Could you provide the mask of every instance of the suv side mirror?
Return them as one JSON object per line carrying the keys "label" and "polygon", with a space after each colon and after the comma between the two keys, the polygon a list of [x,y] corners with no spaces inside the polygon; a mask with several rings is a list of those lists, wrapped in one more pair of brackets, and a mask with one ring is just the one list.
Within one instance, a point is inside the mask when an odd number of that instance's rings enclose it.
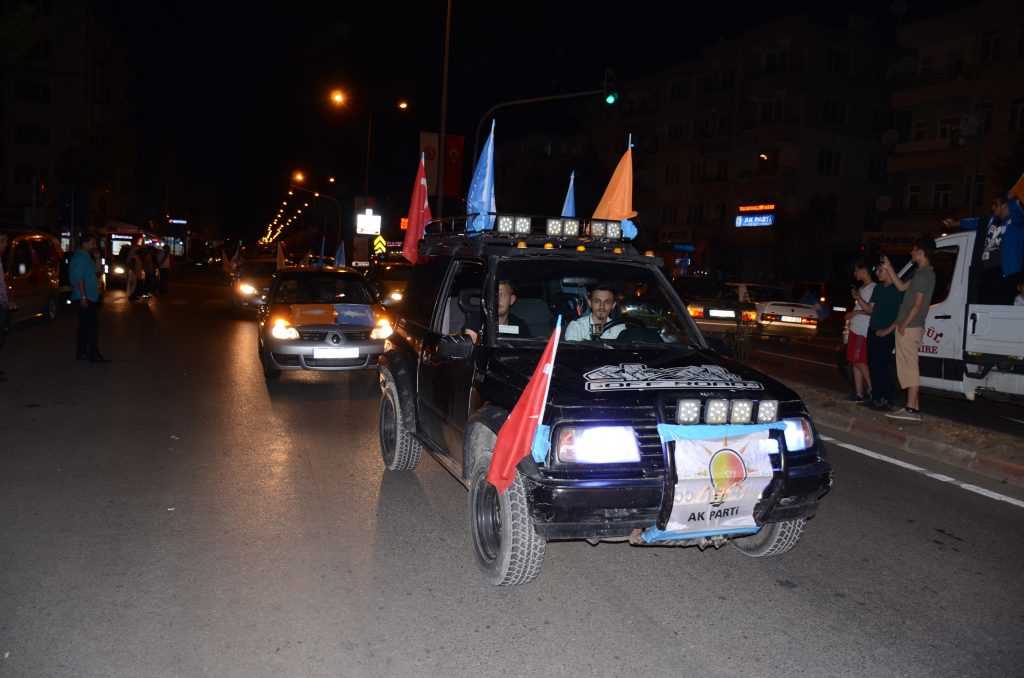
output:
{"label": "suv side mirror", "polygon": [[445,335],[440,338],[438,346],[438,355],[441,359],[452,360],[457,360],[469,358],[472,354],[474,347],[472,338],[464,334],[457,334],[455,335]]}

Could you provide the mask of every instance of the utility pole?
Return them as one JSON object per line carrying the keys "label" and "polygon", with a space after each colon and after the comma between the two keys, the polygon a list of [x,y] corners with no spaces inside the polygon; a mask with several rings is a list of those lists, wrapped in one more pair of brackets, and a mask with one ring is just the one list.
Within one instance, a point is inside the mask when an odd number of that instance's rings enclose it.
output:
{"label": "utility pole", "polygon": [[450,40],[452,8],[452,0],[448,0],[447,5],[444,46],[442,90],[441,116],[436,176],[437,180],[438,199],[437,204],[437,218],[443,218],[444,192],[444,173],[446,150],[446,125]]}

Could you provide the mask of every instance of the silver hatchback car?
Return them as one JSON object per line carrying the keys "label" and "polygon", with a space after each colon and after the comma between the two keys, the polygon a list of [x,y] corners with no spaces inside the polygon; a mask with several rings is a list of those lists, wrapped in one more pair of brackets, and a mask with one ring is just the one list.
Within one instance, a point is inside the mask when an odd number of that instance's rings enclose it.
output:
{"label": "silver hatchback car", "polygon": [[274,275],[266,301],[258,307],[259,357],[266,379],[276,379],[284,370],[312,370],[335,371],[376,369],[378,356],[384,351],[384,342],[392,333],[391,320],[358,272],[350,269],[329,267],[309,268],[283,269]]}

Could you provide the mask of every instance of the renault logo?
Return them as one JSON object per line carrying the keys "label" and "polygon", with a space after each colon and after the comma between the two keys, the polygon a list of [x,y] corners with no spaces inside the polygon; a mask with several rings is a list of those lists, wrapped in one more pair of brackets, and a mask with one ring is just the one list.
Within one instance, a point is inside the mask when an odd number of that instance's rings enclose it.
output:
{"label": "renault logo", "polygon": [[332,344],[338,344],[342,341],[341,340],[340,336],[336,334],[333,334],[330,336],[330,340]]}

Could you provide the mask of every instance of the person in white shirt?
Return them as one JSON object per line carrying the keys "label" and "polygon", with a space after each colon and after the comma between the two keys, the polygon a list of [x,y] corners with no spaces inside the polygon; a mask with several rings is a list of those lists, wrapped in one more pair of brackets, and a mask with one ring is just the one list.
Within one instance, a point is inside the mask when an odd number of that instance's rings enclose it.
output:
{"label": "person in white shirt", "polygon": [[849,324],[849,332],[847,350],[847,359],[852,369],[855,391],[849,399],[855,402],[871,402],[871,383],[867,351],[867,337],[869,330],[870,317],[873,307],[870,302],[875,285],[864,261],[858,261],[854,266],[854,277],[860,283],[860,287],[852,290],[854,309],[848,314]]}
{"label": "person in white shirt", "polygon": [[610,317],[617,304],[615,290],[610,284],[600,283],[589,291],[589,300],[591,312],[569,323],[565,332],[565,341],[582,341],[617,338],[626,328],[625,324],[610,322]]}

